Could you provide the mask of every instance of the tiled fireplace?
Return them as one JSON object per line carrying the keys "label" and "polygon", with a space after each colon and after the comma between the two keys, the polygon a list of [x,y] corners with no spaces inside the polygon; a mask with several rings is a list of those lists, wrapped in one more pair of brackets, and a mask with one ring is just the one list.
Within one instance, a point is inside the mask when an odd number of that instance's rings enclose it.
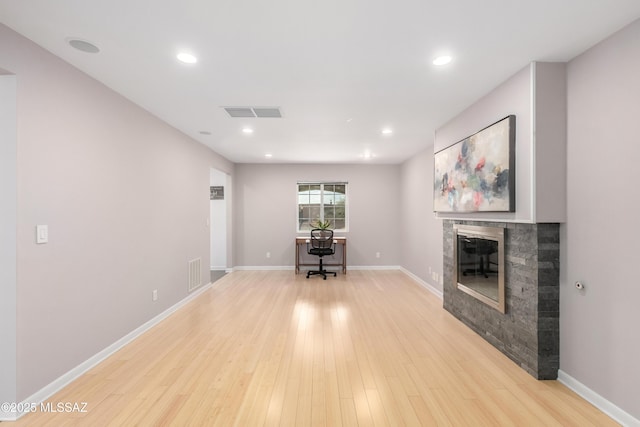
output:
{"label": "tiled fireplace", "polygon": [[[471,328],[537,379],[556,379],[559,366],[559,224],[538,224],[443,220],[444,248],[443,285],[444,308]],[[454,224],[473,226],[504,228],[504,274],[505,314],[457,288],[455,277],[457,262],[454,258]]]}

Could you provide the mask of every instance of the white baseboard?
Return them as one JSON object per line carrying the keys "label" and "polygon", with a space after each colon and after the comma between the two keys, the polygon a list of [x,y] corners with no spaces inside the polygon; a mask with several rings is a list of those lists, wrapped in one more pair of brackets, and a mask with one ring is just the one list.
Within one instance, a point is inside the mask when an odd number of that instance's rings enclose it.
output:
{"label": "white baseboard", "polygon": [[558,374],[558,381],[576,393],[599,409],[617,422],[626,427],[640,427],[640,420],[620,408],[571,376],[559,369]]}
{"label": "white baseboard", "polygon": [[292,271],[296,268],[293,266],[236,266],[232,269],[235,271],[279,271],[288,270]]}
{"label": "white baseboard", "polygon": [[[76,367],[72,369],[38,391],[16,406],[21,407],[27,407],[34,404],[40,407],[40,404],[53,395],[123,347],[130,343],[192,300],[196,298],[202,293],[211,288],[211,283],[196,289],[185,298],[145,323]],[[0,418],[0,421],[14,421],[23,416],[27,412],[20,412],[18,413],[11,413],[14,417],[6,418]]]}
{"label": "white baseboard", "polygon": [[[290,271],[294,270],[296,266],[235,266],[232,270],[239,271],[284,271],[282,270]],[[353,266],[349,265],[347,268],[347,271],[351,270],[355,271],[360,270],[398,270],[401,268],[398,266]],[[325,265],[324,267],[331,271],[333,270],[336,271],[341,269],[341,266],[331,265]],[[301,267],[301,271],[304,270],[306,271],[304,267]],[[306,267],[313,269],[312,265]]]}
{"label": "white baseboard", "polygon": [[226,270],[226,266],[210,266],[210,271],[219,271]]}
{"label": "white baseboard", "polygon": [[375,271],[382,270],[398,270],[401,268],[398,266],[348,266],[348,270],[358,271],[361,270],[377,270]]}
{"label": "white baseboard", "polygon": [[15,412],[9,412],[4,410],[0,410],[0,422],[8,422],[15,421],[19,418]]}
{"label": "white baseboard", "polygon": [[403,267],[399,269],[423,287],[438,297],[439,299],[443,300],[443,292],[435,287],[429,283],[423,280]]}

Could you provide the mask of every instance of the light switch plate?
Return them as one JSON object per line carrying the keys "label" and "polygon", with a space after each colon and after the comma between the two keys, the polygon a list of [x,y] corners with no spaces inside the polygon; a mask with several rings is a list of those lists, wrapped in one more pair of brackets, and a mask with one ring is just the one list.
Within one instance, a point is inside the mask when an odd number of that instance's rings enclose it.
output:
{"label": "light switch plate", "polygon": [[36,228],[36,243],[39,244],[43,244],[48,242],[48,226],[46,225],[37,225]]}

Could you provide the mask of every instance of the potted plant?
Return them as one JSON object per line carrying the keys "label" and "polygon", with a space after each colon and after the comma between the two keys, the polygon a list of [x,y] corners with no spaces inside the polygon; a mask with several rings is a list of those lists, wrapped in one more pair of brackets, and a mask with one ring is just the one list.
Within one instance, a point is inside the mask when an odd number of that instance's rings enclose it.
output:
{"label": "potted plant", "polygon": [[323,230],[330,229],[331,225],[331,221],[329,220],[321,220],[319,219],[312,223],[312,227]]}

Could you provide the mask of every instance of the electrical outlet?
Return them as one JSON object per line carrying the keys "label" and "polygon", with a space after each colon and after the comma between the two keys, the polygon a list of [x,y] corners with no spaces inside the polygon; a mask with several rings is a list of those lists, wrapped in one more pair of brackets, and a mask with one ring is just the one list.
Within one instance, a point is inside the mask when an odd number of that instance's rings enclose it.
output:
{"label": "electrical outlet", "polygon": [[152,291],[152,301],[157,301],[158,297],[158,291],[157,289]]}
{"label": "electrical outlet", "polygon": [[376,252],[376,258],[380,258],[381,254],[380,256],[380,252]]}
{"label": "electrical outlet", "polygon": [[270,258],[271,257],[271,253],[270,252],[266,252],[266,258]]}

